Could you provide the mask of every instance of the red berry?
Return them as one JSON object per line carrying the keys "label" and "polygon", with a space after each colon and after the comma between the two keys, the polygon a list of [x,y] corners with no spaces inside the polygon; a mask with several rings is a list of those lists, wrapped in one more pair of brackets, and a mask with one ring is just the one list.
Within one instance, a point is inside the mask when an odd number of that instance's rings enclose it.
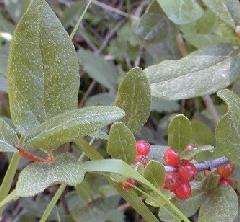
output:
{"label": "red berry", "polygon": [[175,192],[177,198],[183,200],[184,200],[188,199],[191,195],[191,186],[189,182],[183,182],[179,183],[176,187]]}
{"label": "red berry", "polygon": [[144,140],[141,140],[137,141],[135,145],[136,149],[136,154],[138,155],[142,155],[147,156],[149,154],[150,150],[150,144]]}
{"label": "red berry", "polygon": [[163,158],[164,162],[168,165],[170,166],[177,167],[179,165],[180,159],[179,154],[174,151],[173,149],[169,148],[164,152]]}
{"label": "red berry", "polygon": [[137,155],[135,159],[135,163],[140,163],[145,166],[145,164],[146,166],[148,162],[148,158],[144,155]]}
{"label": "red berry", "polygon": [[138,182],[134,179],[130,178],[125,181],[121,182],[121,185],[122,189],[128,192],[129,191],[134,187],[138,185]]}
{"label": "red berry", "polygon": [[185,151],[190,151],[194,149],[195,145],[193,144],[188,144],[187,146],[186,144]]}
{"label": "red berry", "polygon": [[181,160],[180,164],[179,165],[178,172],[180,177],[185,181],[189,181],[193,180],[195,176],[196,176],[198,171],[197,170],[197,169],[190,161],[186,160]]}
{"label": "red berry", "polygon": [[217,169],[217,172],[220,176],[225,178],[228,177],[233,173],[234,169],[234,165],[232,163],[228,163],[226,164],[225,164],[221,166],[220,165]]}
{"label": "red berry", "polygon": [[174,173],[176,172],[172,173],[166,173],[165,177],[165,181],[164,188],[168,189],[173,192],[174,192],[176,187],[180,181],[180,177],[179,177],[178,173]]}
{"label": "red berry", "polygon": [[219,180],[219,184],[221,185],[224,185],[233,186],[233,181],[231,179],[227,178],[222,178]]}

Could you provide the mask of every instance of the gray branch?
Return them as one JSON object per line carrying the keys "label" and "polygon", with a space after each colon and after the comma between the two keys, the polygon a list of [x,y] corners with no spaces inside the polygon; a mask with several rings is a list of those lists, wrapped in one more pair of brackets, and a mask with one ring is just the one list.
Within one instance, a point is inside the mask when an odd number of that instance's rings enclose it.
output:
{"label": "gray branch", "polygon": [[[221,158],[213,159],[215,160],[206,161],[199,163],[194,163],[195,167],[199,170],[197,171],[210,170],[224,164],[228,163],[230,161],[225,157],[219,157]],[[176,172],[176,168],[169,166],[165,166],[165,171],[168,172]]]}

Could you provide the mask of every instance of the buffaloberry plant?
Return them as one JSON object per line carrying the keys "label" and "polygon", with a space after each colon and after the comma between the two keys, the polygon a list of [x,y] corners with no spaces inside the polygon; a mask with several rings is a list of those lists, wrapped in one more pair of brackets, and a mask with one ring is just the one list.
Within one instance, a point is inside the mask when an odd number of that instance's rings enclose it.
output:
{"label": "buffaloberry plant", "polygon": [[110,222],[139,221],[156,222],[160,221],[173,222],[239,222],[240,166],[240,6],[239,0],[207,0],[105,1],[90,0],[86,1],[54,1],[36,0],[12,1],[4,0],[0,5],[0,96],[2,103],[0,107],[0,160],[9,160],[8,167],[0,185],[0,211],[1,221],[69,221]]}

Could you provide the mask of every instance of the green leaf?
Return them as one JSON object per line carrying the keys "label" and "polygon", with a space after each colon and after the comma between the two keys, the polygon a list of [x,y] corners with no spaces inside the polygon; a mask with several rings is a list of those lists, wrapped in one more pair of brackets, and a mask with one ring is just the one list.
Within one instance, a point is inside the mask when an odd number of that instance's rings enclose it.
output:
{"label": "green leaf", "polygon": [[163,112],[167,112],[178,111],[180,108],[179,104],[175,101],[172,101],[162,100],[156,97],[152,97],[151,107],[151,111]]}
{"label": "green leaf", "polygon": [[193,0],[177,0],[179,1],[171,0],[157,0],[160,5],[169,18],[171,20],[176,24],[186,24],[191,23],[195,21],[200,18],[203,14],[203,12],[202,8],[198,5],[197,1]]}
{"label": "green leaf", "polygon": [[15,152],[17,151],[15,147],[16,144],[18,144],[18,139],[16,131],[13,128],[9,123],[2,118],[0,118],[0,152]]}
{"label": "green leaf", "polygon": [[235,25],[239,25],[240,23],[240,2],[237,0],[225,0],[223,1],[225,5],[226,5],[229,12],[235,23]]}
{"label": "green leaf", "polygon": [[[203,0],[204,4],[211,10],[221,19],[229,25],[233,27],[235,27],[234,21],[228,8],[228,5],[225,3],[230,0]],[[232,0],[231,2],[233,2]]]}
{"label": "green leaf", "polygon": [[92,96],[88,97],[88,98],[85,105],[87,106],[100,105],[112,105],[114,103],[114,99],[115,99],[114,95],[113,95],[109,93],[99,93],[99,94]]}
{"label": "green leaf", "polygon": [[153,59],[155,64],[166,59],[179,59],[180,55],[179,51],[177,47],[176,36],[177,32],[176,28],[172,22],[168,18],[162,10],[159,5],[156,1],[152,1],[147,10],[141,17],[140,20],[137,24],[134,23],[135,27],[134,28],[137,35],[139,39],[139,44],[143,46],[144,48]]}
{"label": "green leaf", "polygon": [[194,118],[191,122],[192,130],[192,140],[191,140],[193,144],[202,145],[214,145],[215,141],[214,134],[213,132],[207,125],[200,121],[195,119]]}
{"label": "green leaf", "polygon": [[198,48],[206,47],[209,46],[221,43],[230,43],[237,44],[239,43],[239,39],[236,35],[234,31],[230,26],[225,23],[211,11],[207,9],[207,10],[204,11],[204,14],[200,19],[193,23],[186,25],[179,26],[184,35],[184,38],[193,45]]}
{"label": "green leaf", "polygon": [[78,52],[79,61],[80,63],[90,76],[95,80],[100,83],[104,86],[112,91],[115,91],[117,84],[119,76],[119,74],[115,66],[105,60],[103,56],[97,55],[92,52],[88,50],[80,49]]}
{"label": "green leaf", "polygon": [[0,49],[0,74],[6,76],[7,72],[7,68],[8,52],[9,48],[8,45],[5,46]]}
{"label": "green leaf", "polygon": [[6,20],[2,14],[0,14],[0,32],[2,32],[11,33],[14,29],[14,25],[7,20]]}
{"label": "green leaf", "polygon": [[12,119],[18,130],[25,135],[30,133],[32,129],[48,119],[58,114],[77,107],[79,84],[79,69],[77,56],[75,52],[74,47],[67,33],[62,26],[58,19],[49,6],[44,0],[33,0],[29,7],[17,26],[15,34],[12,41],[9,59],[8,70],[9,92],[9,99]]}
{"label": "green leaf", "polygon": [[56,116],[43,123],[39,126],[32,130],[31,135],[26,138],[26,145],[29,147],[47,149],[53,149],[67,142],[71,142],[81,136],[85,136],[90,134],[103,127],[123,117],[125,113],[120,108],[112,106],[95,106],[91,107],[88,107],[81,109],[72,110]]}
{"label": "green leaf", "polygon": [[150,113],[151,98],[150,94],[150,90],[148,81],[143,72],[140,68],[133,68],[126,74],[120,84],[115,104],[124,110],[126,114],[123,121],[133,132],[136,132],[144,125],[148,118]]}
{"label": "green leaf", "polygon": [[188,118],[181,114],[180,114],[178,115],[177,115],[173,118],[171,120],[168,127],[168,145],[178,152],[180,152],[184,150],[186,145],[188,145],[190,142],[192,136],[192,132],[191,123]]}
{"label": "green leaf", "polygon": [[161,163],[157,161],[151,160],[147,165],[144,170],[144,177],[156,187],[158,187],[164,184],[165,178],[165,171],[164,167]]}
{"label": "green leaf", "polygon": [[39,163],[34,163],[30,164],[25,168],[20,173],[18,181],[16,185],[15,194],[19,197],[30,197],[44,191],[49,185],[64,183],[69,185],[74,186],[82,182],[86,171],[77,161],[73,155],[69,153],[65,153],[57,156],[53,164]]}
{"label": "green leaf", "polygon": [[134,160],[136,155],[135,144],[135,140],[134,136],[131,131],[127,126],[120,122],[112,125],[110,130],[108,143],[107,148],[107,152],[114,158],[121,159],[127,163],[129,164],[133,163]]}
{"label": "green leaf", "polygon": [[240,151],[239,147],[240,143],[240,99],[237,95],[230,91],[226,89],[218,92],[218,96],[223,99],[228,106],[228,111],[220,120],[217,125],[215,133],[216,137],[216,146],[219,152],[229,158],[229,160],[234,162],[235,163],[239,164],[240,162]]}
{"label": "green leaf", "polygon": [[224,185],[225,186],[220,186],[213,192],[208,195],[206,200],[202,203],[199,213],[199,217],[198,221],[201,222],[217,222],[215,221],[222,222],[233,222],[238,212],[238,197],[232,187]]}
{"label": "green leaf", "polygon": [[150,66],[144,70],[150,82],[151,95],[157,97],[170,100],[174,100],[190,98],[198,96],[207,95],[215,92],[230,85],[235,79],[239,77],[240,59],[239,55],[240,51],[238,46],[234,46],[230,44],[218,44],[220,45],[211,46],[192,53],[180,60],[167,60],[155,65]]}

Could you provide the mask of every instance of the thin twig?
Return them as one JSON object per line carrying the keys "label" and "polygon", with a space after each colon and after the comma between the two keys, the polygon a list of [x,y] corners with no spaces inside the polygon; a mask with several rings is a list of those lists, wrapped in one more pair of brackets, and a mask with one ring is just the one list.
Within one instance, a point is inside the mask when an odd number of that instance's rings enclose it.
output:
{"label": "thin twig", "polygon": [[79,107],[82,107],[83,106],[85,101],[95,86],[96,82],[94,79],[89,86],[86,92],[79,103]]}
{"label": "thin twig", "polygon": [[70,39],[74,39],[73,38],[78,29],[81,22],[89,7],[91,3],[91,0],[89,0],[84,10],[78,20],[76,25],[75,25],[73,30],[70,35]]}
{"label": "thin twig", "polygon": [[179,32],[176,36],[176,38],[177,46],[182,56],[184,57],[188,55],[188,50],[185,43],[183,38],[181,34]]}
{"label": "thin twig", "polygon": [[[221,165],[223,165],[229,162],[229,160],[225,157],[221,157],[213,160],[207,161],[206,161],[199,163],[195,163],[194,165],[197,169],[199,171],[210,170],[217,167]],[[165,167],[165,171],[168,172],[176,172],[177,169],[173,167],[167,166],[163,166]]]}
{"label": "thin twig", "polygon": [[124,21],[120,21],[115,27],[108,32],[104,40],[99,48],[96,53],[99,54],[106,48],[109,43],[109,42],[112,38],[122,25],[123,25]]}

